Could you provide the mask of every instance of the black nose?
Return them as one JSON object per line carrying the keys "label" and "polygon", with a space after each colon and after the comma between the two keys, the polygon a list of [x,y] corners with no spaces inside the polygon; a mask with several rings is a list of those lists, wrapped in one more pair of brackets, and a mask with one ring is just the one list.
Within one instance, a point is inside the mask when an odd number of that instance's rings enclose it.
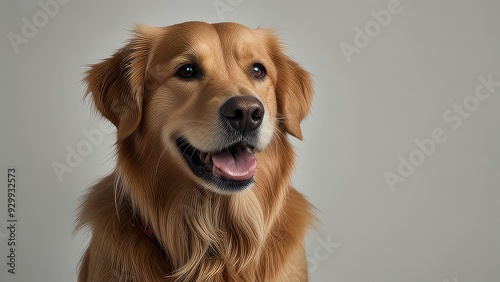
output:
{"label": "black nose", "polygon": [[265,111],[263,106],[261,102],[256,98],[251,96],[236,96],[238,97],[233,97],[226,101],[221,107],[221,114],[223,119],[227,120],[234,129],[245,132],[246,131],[252,131],[256,129],[261,125]]}

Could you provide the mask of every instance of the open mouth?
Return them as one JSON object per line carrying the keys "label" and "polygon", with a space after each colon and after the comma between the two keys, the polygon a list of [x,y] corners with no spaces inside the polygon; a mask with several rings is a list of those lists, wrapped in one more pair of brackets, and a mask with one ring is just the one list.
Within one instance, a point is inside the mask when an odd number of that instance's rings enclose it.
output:
{"label": "open mouth", "polygon": [[180,138],[175,141],[178,148],[193,173],[197,176],[225,191],[237,191],[242,190],[250,186],[254,181],[253,177],[255,173],[256,169],[257,160],[255,156],[255,147],[245,143],[241,142],[232,145],[222,150],[214,152],[203,152],[197,149],[184,138]]}

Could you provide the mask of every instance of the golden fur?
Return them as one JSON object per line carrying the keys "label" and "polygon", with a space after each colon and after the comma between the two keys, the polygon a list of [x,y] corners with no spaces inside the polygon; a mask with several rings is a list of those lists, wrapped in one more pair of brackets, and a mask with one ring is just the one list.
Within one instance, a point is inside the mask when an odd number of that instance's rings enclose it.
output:
{"label": "golden fur", "polygon": [[[252,30],[235,23],[210,24],[199,22],[190,22],[161,28],[138,25],[131,40],[111,57],[89,68],[85,80],[97,111],[117,127],[117,162],[116,170],[91,188],[82,200],[77,228],[89,228],[92,238],[80,264],[78,281],[281,281],[285,282],[308,281],[307,265],[304,247],[304,237],[313,220],[310,205],[304,197],[291,186],[291,175],[294,165],[294,152],[286,134],[302,139],[300,123],[309,111],[313,94],[311,76],[283,53],[280,43],[271,31],[263,29]],[[202,180],[193,175],[175,146],[173,138],[182,134],[199,147],[213,148],[218,130],[217,113],[223,101],[235,95],[248,95],[258,97],[264,105],[272,134],[266,147],[254,153],[258,162],[253,186],[236,193],[218,193],[205,188]],[[175,70],[180,64],[194,61],[202,67],[205,75],[203,79],[186,82],[174,76]],[[256,60],[267,68],[267,78],[257,81],[248,77],[247,66]],[[156,237],[156,241],[148,237],[141,228],[142,223],[150,226]]]}

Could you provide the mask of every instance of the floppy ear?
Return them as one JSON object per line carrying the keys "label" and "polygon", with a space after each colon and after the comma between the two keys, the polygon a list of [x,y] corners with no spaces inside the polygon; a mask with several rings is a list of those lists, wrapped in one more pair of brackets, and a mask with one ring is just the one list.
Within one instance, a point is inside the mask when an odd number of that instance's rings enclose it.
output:
{"label": "floppy ear", "polygon": [[302,140],[302,134],[300,124],[301,122],[309,112],[311,107],[313,94],[313,83],[310,74],[306,71],[297,63],[284,54],[281,44],[273,34],[268,32],[269,36],[268,46],[270,55],[277,69],[276,94],[277,98],[278,112],[280,115],[280,121],[286,132],[299,139]]}
{"label": "floppy ear", "polygon": [[137,26],[133,33],[133,37],[126,46],[118,50],[115,54],[99,63],[90,66],[90,68],[86,73],[84,80],[87,85],[87,92],[85,96],[91,94],[95,106],[98,112],[116,126],[117,130],[117,140],[120,141],[131,135],[135,131],[141,122],[146,68],[148,59],[148,55],[152,45],[153,39],[153,27],[141,26]]}

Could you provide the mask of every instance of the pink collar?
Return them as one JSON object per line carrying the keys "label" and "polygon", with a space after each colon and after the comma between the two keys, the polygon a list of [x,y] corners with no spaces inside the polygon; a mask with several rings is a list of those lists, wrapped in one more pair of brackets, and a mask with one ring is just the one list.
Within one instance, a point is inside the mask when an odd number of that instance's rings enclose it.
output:
{"label": "pink collar", "polygon": [[143,233],[147,235],[153,242],[159,246],[160,246],[160,244],[156,236],[155,235],[153,228],[148,224],[144,223],[141,219],[141,217],[136,215],[135,217],[134,215],[134,223],[132,224],[134,227],[137,226],[141,229]]}

